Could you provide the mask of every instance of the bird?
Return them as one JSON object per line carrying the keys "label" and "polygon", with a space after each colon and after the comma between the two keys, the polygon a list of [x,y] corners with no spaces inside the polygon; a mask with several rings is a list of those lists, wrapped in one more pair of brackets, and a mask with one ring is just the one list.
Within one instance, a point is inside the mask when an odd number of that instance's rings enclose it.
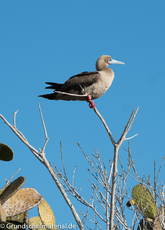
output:
{"label": "bird", "polygon": [[45,87],[45,89],[53,89],[54,91],[55,92],[49,94],[39,95],[39,97],[42,97],[51,100],[58,100],[71,101],[69,100],[78,101],[85,101],[89,102],[89,107],[91,108],[95,108],[95,104],[94,104],[93,100],[99,98],[108,90],[112,83],[114,78],[114,74],[113,70],[108,67],[109,65],[114,64],[125,64],[124,62],[118,61],[114,59],[112,59],[112,57],[108,55],[103,55],[97,59],[96,64],[96,71],[88,72],[86,71],[79,74],[73,76],[66,80],[64,84],[51,82],[44,82],[50,86]]}

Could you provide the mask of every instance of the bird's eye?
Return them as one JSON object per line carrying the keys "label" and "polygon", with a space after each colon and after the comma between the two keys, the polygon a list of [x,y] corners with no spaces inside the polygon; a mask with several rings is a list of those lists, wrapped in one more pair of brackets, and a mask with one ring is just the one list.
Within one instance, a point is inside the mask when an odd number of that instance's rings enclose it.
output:
{"label": "bird's eye", "polygon": [[112,61],[112,58],[110,58],[109,61]]}

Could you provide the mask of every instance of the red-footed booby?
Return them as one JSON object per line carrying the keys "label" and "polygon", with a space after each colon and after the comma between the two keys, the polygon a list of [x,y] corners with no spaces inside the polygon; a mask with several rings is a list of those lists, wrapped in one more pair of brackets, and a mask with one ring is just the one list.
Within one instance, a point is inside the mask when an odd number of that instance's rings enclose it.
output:
{"label": "red-footed booby", "polygon": [[88,72],[83,72],[74,76],[71,77],[63,84],[51,82],[46,82],[46,84],[51,85],[45,88],[48,89],[54,89],[54,93],[42,95],[38,96],[51,100],[64,100],[69,101],[71,100],[88,101],[89,103],[90,108],[94,108],[95,106],[93,101],[91,100],[101,97],[108,89],[111,85],[114,78],[114,73],[112,69],[108,68],[109,65],[114,64],[124,64],[124,63],[113,59],[108,55],[101,55],[103,56],[99,57],[96,63],[96,70],[98,71]]}

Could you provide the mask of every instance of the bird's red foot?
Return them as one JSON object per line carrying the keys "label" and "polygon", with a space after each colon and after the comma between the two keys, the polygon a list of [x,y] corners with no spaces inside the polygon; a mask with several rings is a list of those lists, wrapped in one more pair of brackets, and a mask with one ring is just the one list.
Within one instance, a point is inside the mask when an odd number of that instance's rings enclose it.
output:
{"label": "bird's red foot", "polygon": [[87,95],[87,102],[90,102],[91,100],[91,99],[90,95]]}
{"label": "bird's red foot", "polygon": [[91,108],[95,108],[94,100],[93,102],[92,99],[89,103],[89,107]]}
{"label": "bird's red foot", "polygon": [[89,107],[91,108],[95,108],[95,105],[93,101],[92,101],[90,96],[88,94],[87,97],[87,102],[89,102]]}

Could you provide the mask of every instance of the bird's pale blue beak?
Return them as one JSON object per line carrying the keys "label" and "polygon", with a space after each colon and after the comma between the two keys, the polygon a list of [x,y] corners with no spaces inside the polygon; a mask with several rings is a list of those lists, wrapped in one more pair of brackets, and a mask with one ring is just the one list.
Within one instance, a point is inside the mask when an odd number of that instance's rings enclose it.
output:
{"label": "bird's pale blue beak", "polygon": [[111,58],[108,62],[109,66],[111,64],[124,64],[126,63],[122,62],[112,59]]}

